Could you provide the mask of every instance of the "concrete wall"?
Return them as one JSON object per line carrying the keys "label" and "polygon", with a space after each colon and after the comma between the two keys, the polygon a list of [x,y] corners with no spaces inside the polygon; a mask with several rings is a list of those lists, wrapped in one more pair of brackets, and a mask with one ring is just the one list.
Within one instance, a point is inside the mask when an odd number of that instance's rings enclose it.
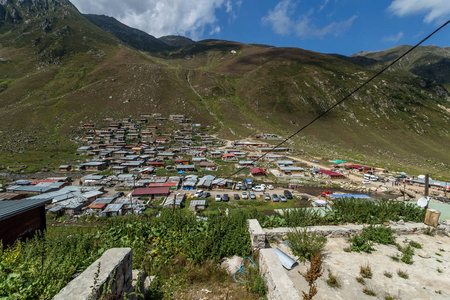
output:
{"label": "concrete wall", "polygon": [[91,265],[81,274],[73,280],[52,299],[57,300],[78,300],[99,299],[104,291],[109,295],[117,296],[123,298],[124,293],[130,293],[134,290],[133,283],[133,275],[136,277],[138,273],[133,274],[132,267],[132,248],[113,248],[108,250],[96,261]]}

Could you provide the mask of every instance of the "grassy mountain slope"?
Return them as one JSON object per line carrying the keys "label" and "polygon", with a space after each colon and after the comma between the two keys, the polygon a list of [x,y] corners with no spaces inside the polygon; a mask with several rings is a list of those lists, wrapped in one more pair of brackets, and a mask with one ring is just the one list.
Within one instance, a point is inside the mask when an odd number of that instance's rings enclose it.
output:
{"label": "grassy mountain slope", "polygon": [[[419,46],[416,50],[412,52],[406,57],[401,60],[396,67],[407,71],[430,80],[434,80],[444,85],[448,90],[450,87],[450,47],[445,47],[443,48],[435,46]],[[349,59],[354,63],[358,64],[358,60],[367,59],[371,61],[371,67],[378,68],[391,62],[412,47],[408,45],[402,45],[387,50],[371,52],[361,52],[351,56]]]}
{"label": "grassy mountain slope", "polygon": [[[102,120],[107,117],[123,117],[148,112],[158,112],[164,114],[181,113],[191,116],[195,122],[215,125],[218,132],[227,137],[249,137],[260,131],[276,133],[287,136],[322,112],[372,75],[373,71],[331,56],[295,48],[262,47],[225,41],[209,40],[198,42],[170,52],[167,56],[157,57],[126,47],[115,37],[92,24],[68,3],[51,10],[42,10],[27,22],[6,23],[0,27],[0,137],[1,151],[0,166],[30,164],[29,171],[71,160],[76,145],[71,141],[79,124]],[[437,175],[448,176],[450,154],[447,149],[450,139],[449,133],[450,107],[445,91],[436,84],[399,69],[387,73],[291,141],[310,154],[377,164],[389,168],[417,172],[427,171]],[[50,21],[51,30],[44,31],[39,25],[46,19]],[[23,8],[16,8],[23,15]]]}
{"label": "grassy mountain slope", "polygon": [[85,14],[84,16],[90,21],[102,29],[112,34],[126,44],[138,50],[147,51],[159,51],[172,48],[164,42],[140,30],[132,28],[121,23],[114,18],[102,15]]}

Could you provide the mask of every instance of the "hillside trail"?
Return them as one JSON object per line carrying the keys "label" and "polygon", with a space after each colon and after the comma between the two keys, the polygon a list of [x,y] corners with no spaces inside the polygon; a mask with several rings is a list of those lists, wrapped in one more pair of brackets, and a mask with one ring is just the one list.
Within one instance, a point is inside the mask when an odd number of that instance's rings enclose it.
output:
{"label": "hillside trail", "polygon": [[216,114],[212,112],[208,105],[208,104],[204,99],[196,90],[192,85],[190,81],[190,77],[191,71],[190,69],[187,75],[187,81],[191,89],[201,100],[204,104],[208,112],[223,128],[227,128],[233,135],[236,135],[234,131],[229,127],[224,124],[217,116]]}

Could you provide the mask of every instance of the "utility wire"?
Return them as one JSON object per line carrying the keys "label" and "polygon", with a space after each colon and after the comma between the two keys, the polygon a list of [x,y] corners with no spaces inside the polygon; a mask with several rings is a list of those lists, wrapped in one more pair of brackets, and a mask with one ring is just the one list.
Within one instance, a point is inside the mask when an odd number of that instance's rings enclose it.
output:
{"label": "utility wire", "polygon": [[[342,103],[371,82],[380,75],[395,64],[430,38],[439,31],[445,27],[450,23],[450,19],[448,21],[434,31],[418,43],[392,62],[387,66],[374,75],[369,79],[351,92],[344,97],[344,98],[337,102],[325,111],[316,117],[308,123],[274,147],[264,154],[258,158],[252,161],[252,165],[257,162],[282,145],[308,127],[324,116],[336,107]],[[238,174],[249,167],[247,167],[238,170],[225,178],[222,181],[230,178]]]}

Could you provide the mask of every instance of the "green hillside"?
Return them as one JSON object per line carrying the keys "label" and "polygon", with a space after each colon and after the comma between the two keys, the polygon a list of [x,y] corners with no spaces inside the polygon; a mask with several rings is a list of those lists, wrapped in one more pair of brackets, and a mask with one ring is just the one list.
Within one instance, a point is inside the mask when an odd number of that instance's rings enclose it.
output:
{"label": "green hillside", "polygon": [[[374,71],[332,56],[295,48],[262,47],[226,41],[208,40],[186,45],[181,49],[155,54],[140,52],[122,44],[118,39],[89,22],[67,1],[49,0],[49,9],[16,6],[18,1],[8,1],[5,10],[15,9],[22,17],[11,23],[2,22],[0,26],[0,167],[25,164],[34,166],[29,171],[74,159],[73,153],[76,145],[72,140],[79,125],[112,117],[136,116],[142,113],[158,112],[164,115],[182,113],[190,116],[194,122],[215,125],[218,133],[230,138],[252,137],[258,132],[269,132],[287,136],[322,112],[372,75]],[[297,149],[306,151],[307,155],[318,155],[329,158],[349,159],[392,169],[419,172],[427,171],[438,176],[450,177],[449,127],[449,104],[447,92],[436,82],[424,79],[399,67],[380,77],[375,82],[294,139]],[[49,29],[40,25],[45,24],[50,19]],[[242,124],[253,124],[252,129]]]}

